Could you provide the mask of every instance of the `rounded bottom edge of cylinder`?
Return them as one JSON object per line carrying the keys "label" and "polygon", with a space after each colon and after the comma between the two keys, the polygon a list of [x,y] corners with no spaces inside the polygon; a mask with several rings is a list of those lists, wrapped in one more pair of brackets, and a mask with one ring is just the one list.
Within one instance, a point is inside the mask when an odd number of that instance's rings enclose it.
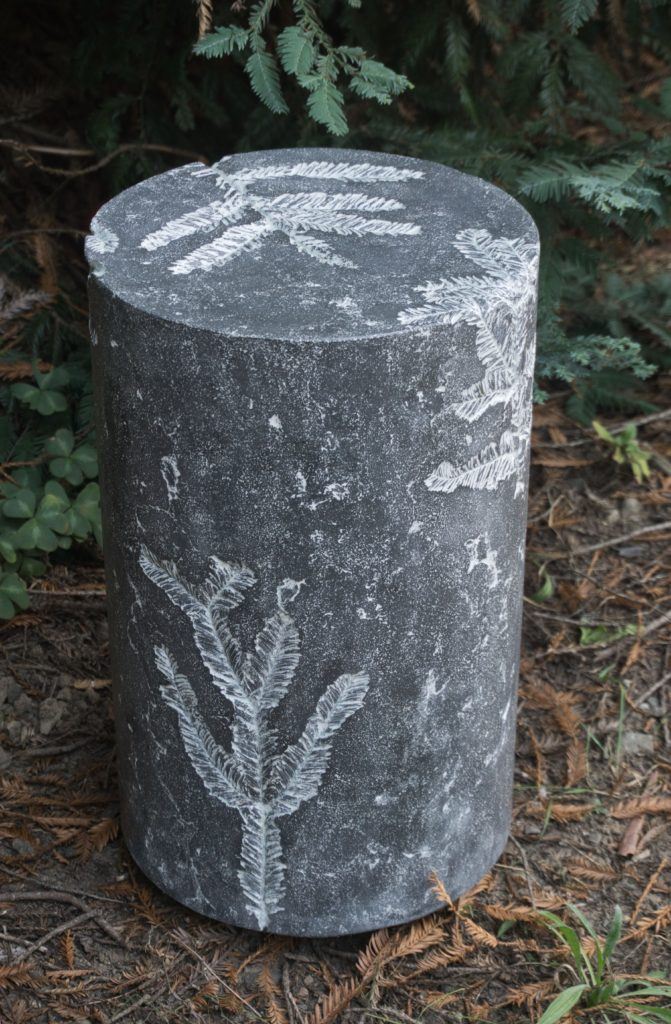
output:
{"label": "rounded bottom edge of cylinder", "polygon": [[[317,920],[311,925],[306,922],[305,927],[285,928],[271,925],[263,930],[254,927],[233,912],[220,914],[206,908],[196,900],[191,900],[182,896],[162,878],[124,836],[125,846],[135,863],[146,877],[162,892],[181,906],[208,919],[247,931],[263,934],[310,939],[332,939],[369,933],[382,929],[408,924],[441,910],[445,904],[437,898],[429,903],[423,902],[421,906],[408,908],[407,912],[396,914],[391,917],[371,914],[362,917],[356,925],[338,929],[331,926],[320,926]],[[489,858],[484,867],[479,866],[468,883],[451,891],[448,879],[441,879],[453,901],[466,893],[478,883],[497,862],[508,842],[509,834],[507,830],[498,847],[496,855]],[[427,889],[432,884],[427,878]]]}

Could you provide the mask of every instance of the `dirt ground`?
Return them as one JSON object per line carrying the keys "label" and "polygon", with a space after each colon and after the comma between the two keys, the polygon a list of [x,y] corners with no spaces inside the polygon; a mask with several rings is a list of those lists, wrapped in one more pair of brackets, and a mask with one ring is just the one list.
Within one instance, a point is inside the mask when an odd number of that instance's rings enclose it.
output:
{"label": "dirt ground", "polygon": [[340,940],[303,941],[256,935],[199,917],[165,897],[134,867],[119,835],[103,574],[97,558],[56,567],[35,585],[32,608],[0,631],[0,1021],[15,1024],[89,1021],[93,1024],[226,1021],[313,1024],[337,1022],[535,1021],[554,994],[575,983],[568,951],[542,924],[537,912],[544,907],[565,915],[567,903],[576,903],[603,935],[616,903],[624,910],[624,931],[614,959],[617,973],[632,975],[668,968],[671,961],[671,750],[670,738],[671,626],[671,460],[668,414],[647,418],[638,426],[641,444],[654,452],[649,480],[638,486],[629,468],[616,466],[606,445],[564,417],[561,396],[538,409],[535,422],[513,835],[499,863],[473,892],[435,916],[399,929]]}

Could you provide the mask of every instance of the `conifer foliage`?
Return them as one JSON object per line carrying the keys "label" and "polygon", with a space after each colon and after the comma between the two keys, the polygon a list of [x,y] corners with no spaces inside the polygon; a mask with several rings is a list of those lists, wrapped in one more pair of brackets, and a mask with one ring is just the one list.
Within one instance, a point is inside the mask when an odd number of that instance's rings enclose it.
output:
{"label": "conifer foliage", "polygon": [[[262,50],[272,69],[272,90],[262,89],[248,58],[245,66],[252,88],[267,107],[300,123],[303,136],[312,132],[307,116],[337,137],[350,129],[347,143],[402,152],[443,162],[499,183],[529,208],[540,227],[543,252],[537,378],[541,384],[559,378],[575,390],[570,409],[586,421],[603,405],[627,411],[648,409],[638,390],[639,381],[670,360],[668,333],[635,332],[636,315],[621,318],[616,327],[604,308],[592,300],[612,264],[613,244],[622,249],[650,240],[669,220],[671,84],[671,13],[668,2],[566,0],[531,3],[526,0],[442,0],[438,3],[346,5],[338,14],[325,4],[267,1],[233,16],[222,8],[222,23],[196,44],[195,52],[214,58]],[[302,90],[308,90],[307,105],[302,109]]]}
{"label": "conifer foliage", "polygon": [[[536,386],[539,397],[557,384],[571,392],[566,408],[588,423],[602,410],[652,412],[643,387],[656,368],[671,366],[671,276],[663,259],[671,191],[671,0],[387,0],[380,2],[309,0],[152,0],[113,5],[104,0],[34,1],[29,19],[19,3],[2,12],[6,53],[23,55],[3,68],[0,217],[7,236],[0,252],[0,620],[28,605],[27,583],[71,546],[101,539],[89,371],[89,343],[81,239],[96,209],[125,186],[181,163],[258,149],[318,145],[347,147],[398,152],[444,163],[493,181],[517,197],[533,214],[541,234],[540,298]],[[370,183],[351,183],[343,210],[327,210],[329,199],[285,198],[281,226],[294,245],[311,258],[338,265],[337,231],[324,237],[323,225],[361,230],[362,222],[405,225],[402,212],[379,205]],[[234,222],[242,204],[223,190],[215,204],[147,240],[148,250],[208,228],[217,232],[219,259],[264,242],[268,224]],[[483,380],[463,402],[464,415],[490,401],[514,407],[500,367],[483,364]],[[511,469],[520,449],[506,436],[496,443],[491,478],[473,465],[440,486],[495,480]],[[99,245],[114,246],[115,238],[99,238]]]}

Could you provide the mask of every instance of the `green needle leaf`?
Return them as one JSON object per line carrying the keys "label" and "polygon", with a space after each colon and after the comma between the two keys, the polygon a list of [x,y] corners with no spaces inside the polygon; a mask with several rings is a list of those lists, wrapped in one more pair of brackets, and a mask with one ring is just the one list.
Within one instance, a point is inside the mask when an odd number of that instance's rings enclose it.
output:
{"label": "green needle leaf", "polygon": [[273,113],[282,114],[287,113],[289,109],[281,93],[277,62],[271,54],[263,50],[258,50],[250,55],[246,63],[245,67],[250,79],[252,89],[258,97]]}

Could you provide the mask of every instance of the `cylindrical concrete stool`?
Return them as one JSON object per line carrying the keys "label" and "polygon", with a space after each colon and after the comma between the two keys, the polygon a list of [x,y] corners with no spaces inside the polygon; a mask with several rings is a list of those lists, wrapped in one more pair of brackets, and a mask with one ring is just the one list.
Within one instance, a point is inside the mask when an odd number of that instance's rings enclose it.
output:
{"label": "cylindrical concrete stool", "polygon": [[442,166],[401,157],[346,150],[281,150],[228,157],[209,169],[195,163],[145,181],[116,197],[95,217],[89,242],[91,315],[124,837],[137,864],[161,889],[200,913],[250,928],[312,936],[358,932],[412,919],[436,908],[431,871],[457,896],[481,878],[506,843],[510,814],[531,403],[538,245],[536,228],[523,208],[496,187]]}

